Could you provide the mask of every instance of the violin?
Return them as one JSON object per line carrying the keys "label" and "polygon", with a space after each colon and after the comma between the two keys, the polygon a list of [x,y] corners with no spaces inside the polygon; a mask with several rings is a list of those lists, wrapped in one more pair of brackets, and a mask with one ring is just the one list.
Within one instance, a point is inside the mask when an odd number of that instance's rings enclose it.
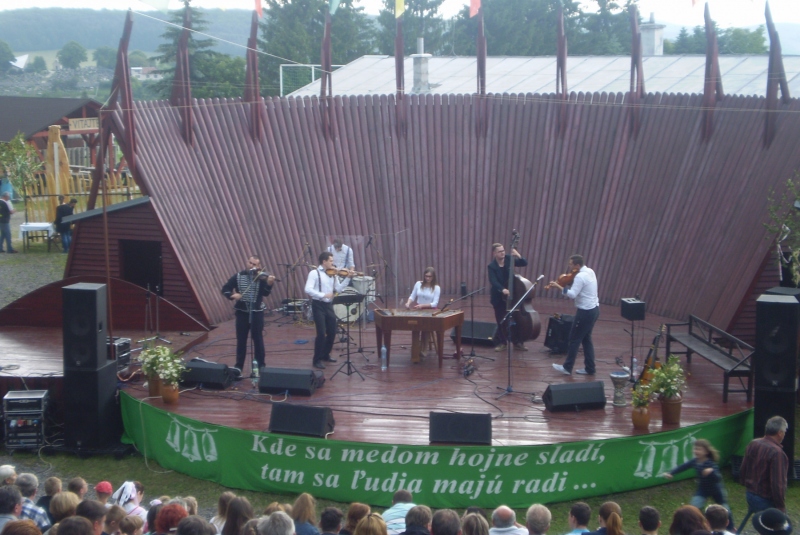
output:
{"label": "violin", "polygon": [[[580,270],[580,267],[576,267],[569,273],[561,274],[555,282],[563,288],[572,285],[576,276]],[[545,286],[545,290],[549,290],[555,286],[552,281]]]}
{"label": "violin", "polygon": [[329,277],[338,276],[344,278],[355,276],[363,276],[364,274],[360,272],[352,272],[345,269],[329,268],[324,271]]}
{"label": "violin", "polygon": [[[274,276],[266,270],[267,269],[265,269],[261,271],[256,273],[254,277],[254,280],[260,279],[267,280],[270,276]],[[275,277],[273,282],[281,282],[280,278]]]}

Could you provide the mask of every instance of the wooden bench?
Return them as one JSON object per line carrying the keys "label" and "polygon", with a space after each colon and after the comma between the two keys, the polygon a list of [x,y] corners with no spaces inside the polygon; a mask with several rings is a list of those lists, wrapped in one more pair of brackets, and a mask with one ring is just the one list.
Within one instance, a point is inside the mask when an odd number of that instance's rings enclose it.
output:
{"label": "wooden bench", "polygon": [[[667,336],[666,349],[667,355],[674,354],[686,354],[687,363],[691,363],[692,352],[697,354],[724,370],[723,402],[727,403],[729,392],[746,392],[747,402],[751,401],[752,395],[752,376],[751,359],[754,352],[754,348],[726,332],[695,316],[689,315],[689,322],[667,325]],[[729,381],[730,377],[739,378],[747,378],[746,386],[742,383],[743,389],[729,390]],[[672,351],[671,342],[677,342],[687,348],[684,352]],[[682,329],[688,327],[687,332]]]}

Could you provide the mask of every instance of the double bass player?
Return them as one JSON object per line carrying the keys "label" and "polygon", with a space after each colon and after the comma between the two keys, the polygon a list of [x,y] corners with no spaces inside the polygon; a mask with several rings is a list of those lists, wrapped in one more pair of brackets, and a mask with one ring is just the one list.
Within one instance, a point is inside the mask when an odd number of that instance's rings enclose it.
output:
{"label": "double bass player", "polygon": [[[507,311],[506,297],[510,294],[508,289],[511,267],[508,261],[504,245],[500,243],[493,243],[492,248],[493,261],[488,265],[488,274],[490,285],[490,301],[494,310],[496,321],[498,326],[495,338],[496,342],[495,351],[499,352],[504,350],[509,342],[506,335],[506,327],[503,321]],[[518,351],[528,351],[520,338],[518,326],[514,325],[511,330],[511,342]],[[529,262],[513,247],[511,253],[514,258],[514,265],[522,267],[527,266]]]}

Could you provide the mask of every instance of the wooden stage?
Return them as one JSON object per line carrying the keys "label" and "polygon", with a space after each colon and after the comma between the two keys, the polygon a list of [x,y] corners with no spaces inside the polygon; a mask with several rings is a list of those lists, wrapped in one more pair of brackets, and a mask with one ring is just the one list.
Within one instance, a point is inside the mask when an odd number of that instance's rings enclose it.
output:
{"label": "wooden stage", "polygon": [[[494,445],[546,444],[583,440],[599,440],[635,434],[631,424],[631,406],[615,407],[610,403],[614,392],[608,373],[620,370],[614,359],[621,357],[629,364],[631,351],[630,322],[621,317],[619,307],[603,306],[593,334],[597,357],[597,376],[565,376],[552,369],[552,363],[562,363],[565,355],[553,355],[544,345],[548,317],[553,313],[574,314],[573,302],[560,298],[536,298],[533,304],[541,315],[542,333],[538,339],[527,343],[528,352],[513,351],[510,374],[513,393],[497,400],[510,384],[507,352],[496,353],[491,347],[475,346],[476,359],[477,371],[465,379],[456,360],[446,359],[439,370],[433,350],[421,364],[410,363],[411,332],[396,331],[392,339],[392,357],[389,370],[382,373],[376,348],[374,323],[367,323],[360,340],[357,325],[351,325],[351,361],[363,376],[340,373],[330,379],[343,362],[344,343],[337,343],[333,353],[340,363],[327,365],[325,385],[310,397],[292,397],[292,403],[332,407],[336,425],[332,440],[394,444],[427,445],[430,411],[492,413]],[[62,371],[61,328],[0,327],[0,391],[24,388],[22,377],[29,388],[49,388],[49,381],[59,382]],[[284,402],[284,395],[259,394],[253,381],[245,378],[226,391],[183,391],[178,406],[164,405],[160,399],[147,400],[153,405],[204,422],[251,430],[268,430],[272,400]],[[682,417],[682,426],[702,423],[749,409],[745,394],[731,394],[727,404],[722,404],[722,371],[698,356],[687,368],[689,375]],[[266,366],[310,369],[315,331],[312,324],[276,312],[265,319]],[[546,410],[540,399],[549,384],[578,383],[603,380],[608,404],[604,410],[552,413]],[[186,359],[197,358],[234,365],[235,338],[232,320],[207,333],[162,333],[177,349],[194,344],[186,353]],[[636,323],[634,345],[640,363],[644,360],[659,324],[674,321],[648,314],[646,321]],[[475,321],[492,321],[493,312],[485,295],[475,300]],[[140,377],[121,387],[136,398],[145,398],[148,393]],[[662,430],[658,403],[652,405],[651,434]],[[115,336],[125,336],[136,340],[145,337],[143,332],[115,332]],[[455,346],[447,334],[444,355],[452,355]],[[468,303],[464,308],[467,320],[471,319]],[[583,367],[581,352],[575,368]],[[465,343],[464,353],[469,355],[472,347]],[[367,353],[357,353],[361,346]]]}

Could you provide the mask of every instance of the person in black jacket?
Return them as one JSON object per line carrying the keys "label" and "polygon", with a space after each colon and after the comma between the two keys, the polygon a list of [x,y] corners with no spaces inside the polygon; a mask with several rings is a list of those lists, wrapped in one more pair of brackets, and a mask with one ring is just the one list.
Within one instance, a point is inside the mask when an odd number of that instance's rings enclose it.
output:
{"label": "person in black jacket", "polygon": [[249,332],[253,341],[255,366],[251,366],[251,377],[258,377],[260,368],[264,366],[265,354],[263,338],[264,315],[265,305],[262,298],[270,295],[275,279],[274,275],[267,275],[262,269],[260,258],[256,255],[251,255],[248,260],[248,268],[233,275],[222,288],[222,293],[230,300],[235,301],[236,334],[237,340],[235,372],[240,375],[244,367],[248,334]]}
{"label": "person in black jacket", "polygon": [[[498,326],[495,338],[497,345],[494,350],[501,351],[506,348],[508,342],[506,334],[506,324],[502,322],[507,310],[506,298],[509,294],[508,287],[510,267],[510,263],[506,257],[505,247],[499,243],[493,243],[492,248],[493,259],[488,268],[488,275],[491,287],[490,294],[490,301],[494,309],[496,321]],[[519,339],[516,329],[512,328],[511,333],[511,341],[516,349],[526,351],[527,349]],[[527,260],[521,256],[517,250],[513,249],[511,253],[515,260],[515,266],[523,267],[528,265]],[[518,299],[522,296],[514,296]]]}
{"label": "person in black jacket", "polygon": [[[68,204],[63,202],[56,208],[56,217],[54,222],[55,230],[60,234],[61,238],[63,253],[68,253],[71,244],[72,232],[70,223],[62,223],[63,218],[73,215],[75,207],[78,201],[74,198],[71,198]],[[60,201],[64,200],[64,196],[59,196]]]}

